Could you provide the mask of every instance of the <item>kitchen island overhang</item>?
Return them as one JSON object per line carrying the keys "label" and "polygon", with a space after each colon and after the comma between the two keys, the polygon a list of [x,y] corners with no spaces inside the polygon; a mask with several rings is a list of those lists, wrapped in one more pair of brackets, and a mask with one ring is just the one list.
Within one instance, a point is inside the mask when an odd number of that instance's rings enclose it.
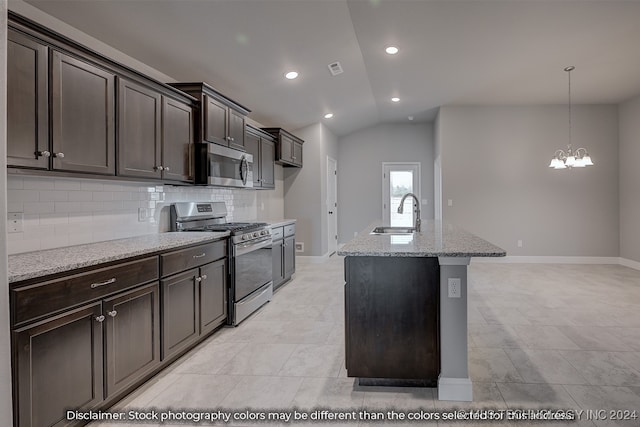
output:
{"label": "kitchen island overhang", "polygon": [[[415,352],[416,333],[433,331],[433,319],[415,309],[415,300],[435,317],[437,337],[424,337],[435,343],[439,356],[437,381],[438,400],[471,401],[473,397],[471,380],[468,371],[467,324],[467,268],[472,257],[501,257],[507,255],[504,250],[481,238],[448,223],[430,220],[424,221],[420,232],[397,234],[369,234],[380,222],[372,224],[338,251],[338,255],[345,256],[345,325],[347,372],[350,377],[358,377],[361,384],[417,385],[422,382],[427,386],[433,378],[412,378],[405,367],[394,372],[398,375],[386,376],[390,371],[386,368],[377,370],[376,366],[383,366],[375,358],[386,357],[398,352],[397,347],[385,350],[387,343],[407,342],[411,347],[407,352]],[[416,322],[398,336],[397,328],[395,338],[385,336],[385,332],[395,330],[379,326],[382,322],[391,320],[407,326],[407,322]],[[368,337],[360,336],[368,330],[361,325],[369,321],[373,327]],[[420,359],[416,359],[415,375],[423,375]],[[417,349],[427,355],[432,345],[427,344]],[[413,308],[405,313],[400,305],[403,301]],[[398,268],[393,268],[394,262],[391,258],[398,258]],[[403,300],[401,293],[407,292],[411,297]],[[370,360],[357,360],[365,353]],[[355,374],[348,372],[351,365]],[[430,291],[419,288],[432,287]]]}

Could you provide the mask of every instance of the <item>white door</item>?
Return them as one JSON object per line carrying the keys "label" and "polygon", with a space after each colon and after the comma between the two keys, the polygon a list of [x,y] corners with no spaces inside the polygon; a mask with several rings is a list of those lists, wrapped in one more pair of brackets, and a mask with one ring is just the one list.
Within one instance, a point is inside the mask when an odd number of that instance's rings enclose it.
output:
{"label": "white door", "polygon": [[327,196],[326,205],[327,219],[328,241],[328,251],[330,255],[337,251],[337,182],[337,161],[327,155]]}
{"label": "white door", "polygon": [[409,196],[405,201],[402,215],[397,212],[401,200],[404,195],[408,193],[413,193],[420,201],[420,163],[384,163],[383,164],[383,222],[392,226],[412,226],[415,224],[414,199]]}

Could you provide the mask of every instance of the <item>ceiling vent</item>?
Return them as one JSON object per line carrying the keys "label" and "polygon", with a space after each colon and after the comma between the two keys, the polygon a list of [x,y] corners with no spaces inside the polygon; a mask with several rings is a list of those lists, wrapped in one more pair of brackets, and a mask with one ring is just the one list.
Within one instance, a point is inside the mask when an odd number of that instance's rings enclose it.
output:
{"label": "ceiling vent", "polygon": [[334,76],[344,73],[341,65],[337,60],[336,62],[329,64],[328,67],[333,77]]}

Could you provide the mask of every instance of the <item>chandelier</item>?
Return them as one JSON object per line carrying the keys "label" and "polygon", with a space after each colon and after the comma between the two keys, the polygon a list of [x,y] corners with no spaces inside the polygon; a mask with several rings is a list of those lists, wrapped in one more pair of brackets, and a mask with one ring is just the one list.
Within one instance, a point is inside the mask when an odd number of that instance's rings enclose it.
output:
{"label": "chandelier", "polygon": [[558,169],[579,168],[593,165],[594,164],[585,148],[580,148],[573,150],[571,145],[572,139],[572,116],[571,93],[571,72],[576,68],[573,66],[568,66],[563,70],[568,73],[568,94],[569,116],[569,143],[566,151],[561,149],[556,151],[549,165],[550,168]]}

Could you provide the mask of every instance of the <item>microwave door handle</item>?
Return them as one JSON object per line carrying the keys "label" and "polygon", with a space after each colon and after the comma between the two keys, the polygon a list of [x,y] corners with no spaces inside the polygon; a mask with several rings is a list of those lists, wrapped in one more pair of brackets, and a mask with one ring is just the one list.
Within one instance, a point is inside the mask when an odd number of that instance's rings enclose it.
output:
{"label": "microwave door handle", "polygon": [[248,162],[247,161],[245,157],[246,156],[243,156],[240,163],[240,175],[243,185],[246,185],[247,181]]}

